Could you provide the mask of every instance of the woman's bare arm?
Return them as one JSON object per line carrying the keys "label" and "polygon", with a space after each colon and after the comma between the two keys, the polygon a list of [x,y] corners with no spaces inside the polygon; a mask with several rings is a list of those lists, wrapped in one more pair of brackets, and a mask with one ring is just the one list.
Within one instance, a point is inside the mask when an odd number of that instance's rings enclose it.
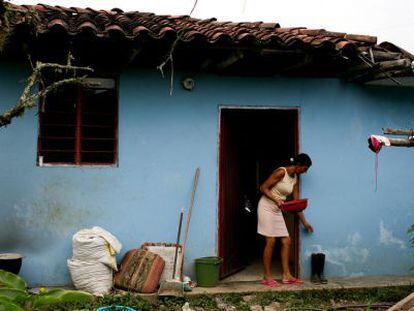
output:
{"label": "woman's bare arm", "polygon": [[308,232],[312,233],[314,230],[312,226],[308,223],[305,217],[303,212],[299,212],[297,213],[298,217],[305,228]]}
{"label": "woman's bare arm", "polygon": [[[308,223],[303,212],[298,212],[297,214],[300,221],[309,233],[314,231],[312,226]],[[293,189],[293,200],[298,200],[299,198],[299,186],[297,181]]]}
{"label": "woman's bare arm", "polygon": [[299,198],[299,189],[298,182],[296,182],[294,186],[292,195],[293,199],[294,200],[298,200]]}
{"label": "woman's bare arm", "polygon": [[278,169],[272,173],[264,183],[260,186],[260,190],[266,197],[275,202],[277,206],[279,206],[283,204],[283,200],[274,196],[271,191],[271,188],[284,177],[285,173],[286,172],[282,169]]}

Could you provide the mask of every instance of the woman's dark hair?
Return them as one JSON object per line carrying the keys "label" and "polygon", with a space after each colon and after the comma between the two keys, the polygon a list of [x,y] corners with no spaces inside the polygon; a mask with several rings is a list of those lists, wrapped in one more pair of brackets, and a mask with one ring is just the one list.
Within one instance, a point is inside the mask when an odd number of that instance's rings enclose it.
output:
{"label": "woman's dark hair", "polygon": [[303,153],[299,153],[294,159],[294,160],[293,164],[298,165],[298,164],[303,166],[310,167],[312,165],[312,161],[310,157],[307,154]]}

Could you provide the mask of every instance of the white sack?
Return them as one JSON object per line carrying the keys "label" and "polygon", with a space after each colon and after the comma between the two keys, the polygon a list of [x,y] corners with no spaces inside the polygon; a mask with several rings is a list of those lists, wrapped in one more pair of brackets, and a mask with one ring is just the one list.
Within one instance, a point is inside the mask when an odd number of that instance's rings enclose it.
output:
{"label": "white sack", "polygon": [[112,287],[113,283],[113,278],[112,269],[104,264],[94,261],[67,260],[67,264],[70,272],[73,283],[76,289],[83,290],[88,292],[96,296],[102,296],[109,293]]}
{"label": "white sack", "polygon": [[99,227],[94,227],[91,229],[83,229],[79,231],[74,235],[72,240],[73,252],[72,259],[83,261],[93,261],[95,260],[106,265],[111,268],[117,271],[116,257],[114,256],[121,250],[122,246],[120,242],[111,234],[107,231]]}

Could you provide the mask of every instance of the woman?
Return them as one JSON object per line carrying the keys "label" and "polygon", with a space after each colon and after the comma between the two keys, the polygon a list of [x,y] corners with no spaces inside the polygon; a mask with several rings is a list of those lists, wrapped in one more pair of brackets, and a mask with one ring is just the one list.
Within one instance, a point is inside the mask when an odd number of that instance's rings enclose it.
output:
{"label": "woman", "polygon": [[[282,280],[282,284],[295,284],[304,283],[299,279],[295,278],[291,275],[289,267],[289,257],[291,240],[289,236],[282,212],[282,205],[288,196],[293,195],[294,200],[299,199],[299,190],[297,180],[297,174],[306,173],[309,168],[312,164],[310,157],[303,153],[298,155],[290,166],[277,168],[261,186],[260,190],[263,194],[258,204],[258,233],[266,238],[266,242],[263,254],[264,278],[261,283],[272,288],[279,285],[272,277],[271,272],[271,264],[273,251],[276,238],[281,238],[281,246]],[[305,219],[303,212],[296,213],[301,222],[308,232],[313,232],[313,228]]]}

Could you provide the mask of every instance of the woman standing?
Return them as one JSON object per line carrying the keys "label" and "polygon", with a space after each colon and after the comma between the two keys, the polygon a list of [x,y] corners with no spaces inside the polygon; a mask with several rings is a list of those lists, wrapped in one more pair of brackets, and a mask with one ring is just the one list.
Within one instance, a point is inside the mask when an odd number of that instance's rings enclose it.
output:
{"label": "woman standing", "polygon": [[[271,268],[272,256],[276,238],[281,238],[281,246],[282,280],[282,284],[295,284],[304,283],[299,279],[293,277],[290,272],[289,265],[289,257],[291,240],[289,236],[282,212],[282,205],[288,196],[293,195],[294,200],[299,199],[299,190],[297,180],[297,175],[308,172],[307,171],[312,164],[310,157],[304,153],[297,155],[291,166],[281,167],[275,170],[261,186],[260,190],[263,194],[258,205],[258,233],[266,238],[266,242],[263,254],[264,278],[261,284],[271,287],[279,286],[273,278],[271,274]],[[308,232],[313,232],[313,228],[305,219],[303,212],[296,213],[301,222]]]}

